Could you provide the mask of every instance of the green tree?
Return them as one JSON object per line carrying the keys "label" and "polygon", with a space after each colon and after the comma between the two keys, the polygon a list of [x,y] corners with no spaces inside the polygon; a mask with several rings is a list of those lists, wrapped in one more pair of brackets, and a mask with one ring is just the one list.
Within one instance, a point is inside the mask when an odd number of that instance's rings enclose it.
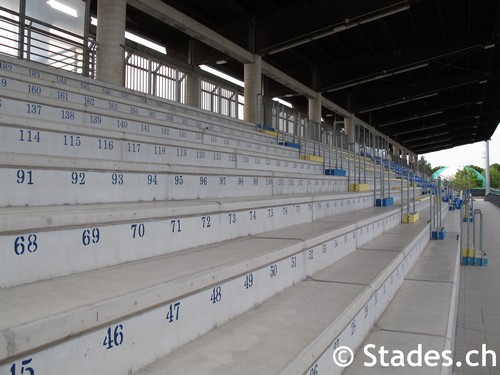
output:
{"label": "green tree", "polygon": [[481,179],[477,176],[475,172],[471,170],[465,167],[457,172],[452,180],[452,184],[459,189],[462,190],[470,188],[478,188],[482,187],[482,183]]}
{"label": "green tree", "polygon": [[430,163],[426,160],[424,156],[421,156],[418,162],[418,171],[425,174],[426,175],[431,175],[432,173],[432,167]]}
{"label": "green tree", "polygon": [[490,187],[497,189],[500,189],[500,164],[496,163],[491,165],[490,166]]}
{"label": "green tree", "polygon": [[436,166],[438,167],[433,167],[431,170],[431,175],[435,173],[437,171],[442,168],[445,168],[445,166]]}
{"label": "green tree", "polygon": [[485,174],[485,170],[482,168],[478,166],[472,165],[468,165],[469,168],[473,168],[474,169],[478,172],[484,176]]}

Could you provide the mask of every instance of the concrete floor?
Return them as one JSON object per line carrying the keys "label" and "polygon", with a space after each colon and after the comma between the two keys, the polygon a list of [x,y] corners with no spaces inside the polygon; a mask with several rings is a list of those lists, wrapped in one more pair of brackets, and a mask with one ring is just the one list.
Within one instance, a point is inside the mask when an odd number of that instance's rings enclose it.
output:
{"label": "concrete floor", "polygon": [[[477,199],[474,203],[474,209],[481,209],[484,216],[484,248],[488,255],[489,267],[462,266],[461,273],[459,302],[455,348],[455,361],[464,361],[465,355],[469,350],[481,350],[481,345],[486,344],[488,350],[494,350],[497,355],[497,366],[492,368],[490,358],[488,358],[488,367],[477,367],[473,368],[465,366],[453,370],[455,375],[469,375],[500,374],[500,209],[491,203]],[[473,361],[477,359],[472,356]]]}

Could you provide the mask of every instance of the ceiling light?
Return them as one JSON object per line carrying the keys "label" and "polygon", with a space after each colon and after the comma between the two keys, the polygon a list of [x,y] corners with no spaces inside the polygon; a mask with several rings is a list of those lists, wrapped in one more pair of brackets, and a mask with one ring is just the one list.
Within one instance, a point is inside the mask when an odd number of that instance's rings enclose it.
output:
{"label": "ceiling light", "polygon": [[408,72],[429,66],[429,62],[421,64],[392,71],[388,72],[385,69],[382,73],[375,76],[343,84],[333,87],[325,92],[332,92],[359,85],[361,84],[370,82],[385,78],[399,74],[403,73]]}
{"label": "ceiling light", "polygon": [[493,43],[491,44],[489,44],[482,47],[486,50],[489,49],[490,49],[495,47],[495,44]]}
{"label": "ceiling light", "polygon": [[244,87],[244,82],[237,79],[229,75],[210,67],[211,66],[203,65],[199,65],[199,68],[207,72],[225,80],[235,84],[241,87]]}
{"label": "ceiling light", "polygon": [[132,41],[147,47],[163,54],[167,54],[167,52],[165,47],[157,43],[153,42],[138,35],[127,31],[125,33],[125,38]]}
{"label": "ceiling light", "polygon": [[387,104],[371,108],[369,108],[358,112],[356,112],[361,114],[377,110],[395,106],[406,103],[418,100],[426,99],[427,98],[436,96],[439,94],[436,92],[434,93],[425,95],[412,98],[408,98],[404,97],[399,101],[392,103]]}
{"label": "ceiling light", "polygon": [[226,59],[220,59],[222,60],[217,60],[216,63],[218,65],[222,65],[227,63],[229,61]]}
{"label": "ceiling light", "polygon": [[292,108],[293,108],[293,105],[291,103],[281,99],[277,97],[273,97],[275,98],[272,98],[272,100],[277,102],[287,107]]}
{"label": "ceiling light", "polygon": [[485,84],[489,81],[485,80],[482,80],[477,83],[479,84]]}
{"label": "ceiling light", "polygon": [[47,0],[47,4],[54,9],[71,16],[77,18],[78,16],[77,10],[66,5],[58,1],[54,0]]}
{"label": "ceiling light", "polygon": [[307,37],[300,39],[293,39],[287,42],[278,44],[269,48],[266,53],[270,55],[274,54],[320,39],[367,23],[405,11],[410,9],[410,5],[405,5],[400,7],[377,14],[366,17],[360,16],[353,20],[347,19],[341,24],[332,28],[322,29],[316,33],[312,33]]}

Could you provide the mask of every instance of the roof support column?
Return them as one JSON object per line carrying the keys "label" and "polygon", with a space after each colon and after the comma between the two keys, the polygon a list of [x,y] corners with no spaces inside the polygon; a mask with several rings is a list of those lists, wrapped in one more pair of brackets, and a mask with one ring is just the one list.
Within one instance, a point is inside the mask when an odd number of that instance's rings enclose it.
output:
{"label": "roof support column", "polygon": [[486,162],[485,169],[486,178],[485,189],[485,195],[488,195],[490,192],[490,170],[489,151],[489,140],[486,140],[485,143],[485,164]]}
{"label": "roof support column", "polygon": [[200,108],[201,84],[200,76],[194,73],[190,73],[186,78],[187,79],[186,92],[186,100],[188,105],[198,108]]}
{"label": "roof support column", "polygon": [[252,123],[259,124],[261,121],[259,117],[259,111],[262,98],[262,61],[261,56],[255,54],[253,63],[244,64],[244,83],[245,87],[244,92],[245,101],[244,110],[244,120]]}
{"label": "roof support column", "polygon": [[355,131],[354,120],[354,116],[349,117],[351,118],[345,118],[344,122],[345,132],[347,134],[348,138],[348,143],[350,144],[354,144],[355,142]]}
{"label": "roof support column", "polygon": [[321,93],[318,93],[316,98],[308,98],[308,116],[311,121],[312,122],[308,128],[307,138],[314,140],[319,141],[319,133],[318,129],[321,123],[322,99]]}
{"label": "roof support column", "polygon": [[122,86],[124,86],[125,80],[125,61],[123,45],[125,44],[126,10],[127,2],[122,0],[99,0],[97,12],[98,21],[97,32],[97,61],[96,78],[101,81]]}
{"label": "roof support column", "polygon": [[394,143],[393,146],[393,156],[395,156],[398,161],[399,164],[400,158],[400,149],[398,144]]}
{"label": "roof support column", "polygon": [[195,73],[195,58],[196,42],[193,40],[191,40],[188,45],[188,63],[192,66],[192,70],[186,77],[187,81],[186,90],[186,101],[188,105],[198,108],[200,108],[201,96],[201,80],[199,74]]}

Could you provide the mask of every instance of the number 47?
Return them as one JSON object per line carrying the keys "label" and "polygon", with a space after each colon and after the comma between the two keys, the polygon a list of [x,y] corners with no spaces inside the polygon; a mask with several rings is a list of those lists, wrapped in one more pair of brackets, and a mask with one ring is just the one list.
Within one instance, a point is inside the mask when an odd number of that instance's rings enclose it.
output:
{"label": "number 47", "polygon": [[168,323],[172,323],[175,319],[176,322],[179,318],[180,302],[177,302],[173,304],[170,304],[167,310],[166,319]]}

